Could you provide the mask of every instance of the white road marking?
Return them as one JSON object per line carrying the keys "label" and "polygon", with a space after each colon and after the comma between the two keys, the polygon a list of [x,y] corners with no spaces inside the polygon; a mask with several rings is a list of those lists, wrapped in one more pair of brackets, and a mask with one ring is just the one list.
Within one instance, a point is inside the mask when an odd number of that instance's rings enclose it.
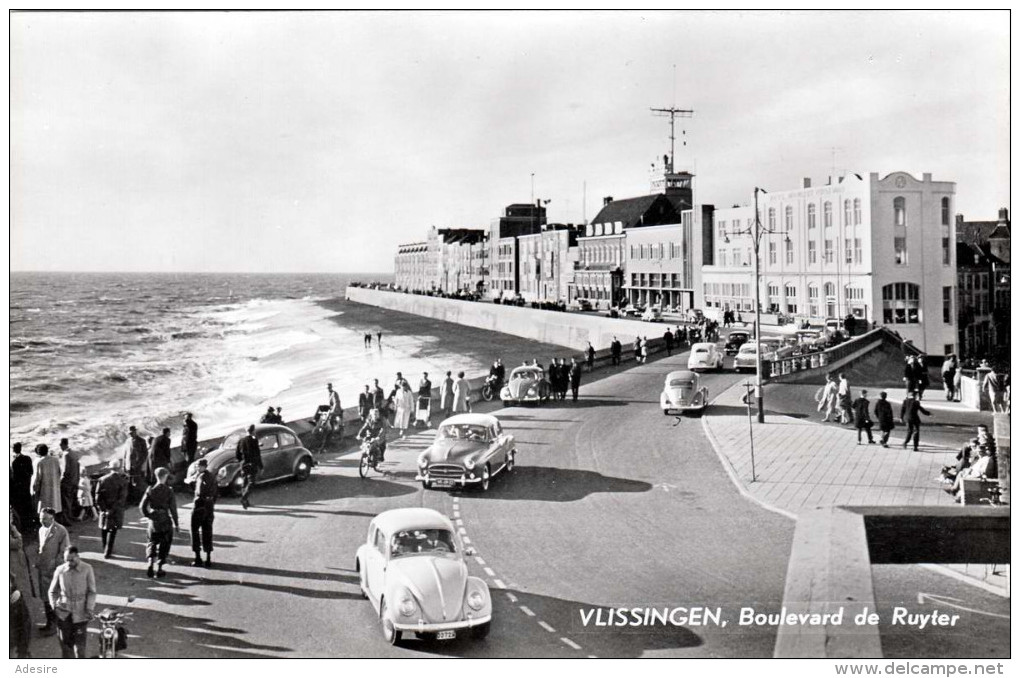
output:
{"label": "white road marking", "polygon": [[506,591],[506,595],[511,602],[516,604],[518,601],[517,597],[512,593]]}
{"label": "white road marking", "polygon": [[460,511],[455,510],[453,513],[454,520],[455,519],[460,519],[461,515]]}
{"label": "white road marking", "polygon": [[532,617],[536,616],[534,615],[536,614],[527,607],[523,605],[521,605],[519,609],[523,612],[528,616]]}
{"label": "white road marking", "polygon": [[476,559],[477,564],[484,567],[487,563],[479,556],[475,556],[475,561]]}
{"label": "white road marking", "polygon": [[466,535],[462,535],[462,540],[465,545],[470,545],[472,542],[470,538],[465,534]]}
{"label": "white road marking", "polygon": [[505,589],[506,587],[504,583],[499,579],[495,578],[494,577],[493,582],[496,587],[500,589]]}
{"label": "white road marking", "polygon": [[551,633],[555,633],[556,631],[552,626],[545,622],[540,620],[538,623],[540,626],[546,630]]}
{"label": "white road marking", "polygon": [[488,567],[483,567],[484,571],[488,576],[493,578],[495,577],[495,573],[492,569]]}
{"label": "white road marking", "polygon": [[561,637],[560,640],[565,644],[575,650],[581,650],[582,648],[577,644],[570,639],[565,637]]}
{"label": "white road marking", "polygon": [[588,655],[587,659],[588,658],[592,659],[596,659],[599,658],[595,655]]}
{"label": "white road marking", "polygon": [[466,530],[464,527],[460,527],[459,529],[458,527],[458,533],[462,535],[464,535],[466,534]]}
{"label": "white road marking", "polygon": [[455,524],[459,526],[463,526],[464,524],[463,520],[459,518],[456,518],[455,520]]}

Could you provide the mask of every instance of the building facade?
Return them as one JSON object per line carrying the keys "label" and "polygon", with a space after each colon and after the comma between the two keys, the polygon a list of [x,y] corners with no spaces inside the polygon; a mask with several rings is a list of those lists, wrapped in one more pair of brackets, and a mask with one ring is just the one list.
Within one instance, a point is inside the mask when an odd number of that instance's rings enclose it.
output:
{"label": "building facade", "polygon": [[[933,182],[929,173],[918,180],[906,173],[895,172],[884,177],[849,175],[823,186],[812,187],[808,179],[800,190],[759,194],[758,217],[765,232],[758,247],[762,312],[774,312],[817,323],[850,315],[874,325],[886,325],[926,353],[939,356],[956,351],[954,222],[951,218],[955,188],[952,182]],[[754,312],[754,206],[715,210],[714,263],[703,268],[705,307]]]}
{"label": "building facade", "polygon": [[519,249],[519,292],[526,301],[567,301],[570,286],[573,282],[578,228],[572,225],[550,224],[537,234],[522,235],[517,238]]}
{"label": "building facade", "polygon": [[591,303],[594,309],[606,309],[618,305],[623,297],[623,277],[626,254],[625,249],[625,236],[623,232],[622,224],[593,224],[586,225],[584,234],[577,238],[577,263],[573,282],[569,285],[567,300],[573,302],[583,299]]}
{"label": "building facade", "polygon": [[1008,356],[1008,348],[1010,341],[1010,224],[1008,208],[1000,208],[998,221],[965,221],[962,214],[956,217],[957,285],[957,311],[960,357],[982,359]]}
{"label": "building facade", "polygon": [[520,268],[518,237],[526,235],[533,235],[541,232],[546,223],[546,208],[537,201],[536,205],[529,204],[511,204],[505,208],[503,216],[493,220],[489,230],[489,281],[486,287],[488,296],[494,298],[512,298],[520,293]]}
{"label": "building facade", "polygon": [[427,274],[428,268],[428,242],[421,242],[399,245],[397,254],[395,258],[395,280],[394,284],[398,287],[413,291],[422,291],[430,289],[430,282]]}

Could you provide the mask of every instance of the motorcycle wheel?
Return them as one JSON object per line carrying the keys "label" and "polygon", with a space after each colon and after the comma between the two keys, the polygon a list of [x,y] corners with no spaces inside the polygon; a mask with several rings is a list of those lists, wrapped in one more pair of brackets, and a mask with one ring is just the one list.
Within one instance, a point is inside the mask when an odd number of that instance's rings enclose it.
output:
{"label": "motorcycle wheel", "polygon": [[359,474],[361,478],[366,478],[368,474],[370,466],[370,461],[368,453],[363,453],[360,460],[359,465]]}
{"label": "motorcycle wheel", "polygon": [[493,389],[487,385],[482,387],[481,395],[485,401],[492,401],[495,395]]}

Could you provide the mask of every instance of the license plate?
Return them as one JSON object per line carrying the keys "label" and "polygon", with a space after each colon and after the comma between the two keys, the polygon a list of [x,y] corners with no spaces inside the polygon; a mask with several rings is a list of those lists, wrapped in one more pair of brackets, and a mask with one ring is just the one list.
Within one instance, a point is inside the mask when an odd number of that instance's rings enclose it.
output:
{"label": "license plate", "polygon": [[436,636],[437,640],[448,640],[456,638],[456,630],[446,630],[437,632]]}
{"label": "license plate", "polygon": [[436,487],[448,488],[455,486],[455,481],[450,479],[436,479],[431,482]]}

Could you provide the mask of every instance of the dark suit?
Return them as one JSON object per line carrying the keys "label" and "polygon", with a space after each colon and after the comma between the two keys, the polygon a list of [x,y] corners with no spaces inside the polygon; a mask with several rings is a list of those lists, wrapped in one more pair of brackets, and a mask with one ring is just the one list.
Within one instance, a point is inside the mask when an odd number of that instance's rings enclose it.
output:
{"label": "dark suit", "polygon": [[122,527],[125,507],[128,501],[129,489],[129,481],[127,476],[119,471],[111,470],[98,481],[95,491],[95,500],[96,506],[100,513],[99,524],[105,557],[110,557],[112,554],[117,531]]}
{"label": "dark suit", "polygon": [[887,445],[890,433],[894,427],[894,417],[891,405],[886,399],[880,399],[875,403],[874,410],[875,416],[878,421],[882,434],[880,442],[883,446]]}
{"label": "dark suit", "polygon": [[577,401],[578,397],[579,386],[581,381],[581,374],[582,370],[580,364],[574,363],[569,369],[569,379],[572,395],[572,400]]}
{"label": "dark suit", "polygon": [[[149,451],[148,462],[150,482],[154,482],[156,469],[165,467],[168,471],[172,471],[171,441],[168,434],[162,434],[155,438]],[[171,478],[170,482],[172,482],[172,473]]]}
{"label": "dark suit", "polygon": [[181,448],[187,458],[189,466],[194,460],[197,449],[198,433],[198,425],[193,419],[191,420],[185,420],[183,423],[184,428],[182,437]]}
{"label": "dark suit", "polygon": [[913,437],[914,443],[914,450],[918,450],[921,420],[919,415],[924,414],[930,416],[930,412],[926,410],[916,398],[908,397],[903,402],[901,406],[900,418],[907,424],[907,436],[903,444],[905,449]]}
{"label": "dark suit", "polygon": [[195,485],[194,504],[191,516],[191,546],[197,557],[202,549],[208,554],[213,550],[213,526],[215,503],[218,492],[218,487],[214,475],[206,469],[197,476]]}
{"label": "dark suit", "polygon": [[364,392],[359,395],[359,404],[358,408],[360,421],[364,422],[367,418],[370,411],[373,407],[374,402],[372,393]]}
{"label": "dark suit", "polygon": [[247,435],[238,442],[235,455],[237,460],[241,462],[243,479],[244,483],[241,492],[242,505],[247,505],[249,501],[248,497],[257,478],[263,467],[260,448],[257,438],[252,435]]}

